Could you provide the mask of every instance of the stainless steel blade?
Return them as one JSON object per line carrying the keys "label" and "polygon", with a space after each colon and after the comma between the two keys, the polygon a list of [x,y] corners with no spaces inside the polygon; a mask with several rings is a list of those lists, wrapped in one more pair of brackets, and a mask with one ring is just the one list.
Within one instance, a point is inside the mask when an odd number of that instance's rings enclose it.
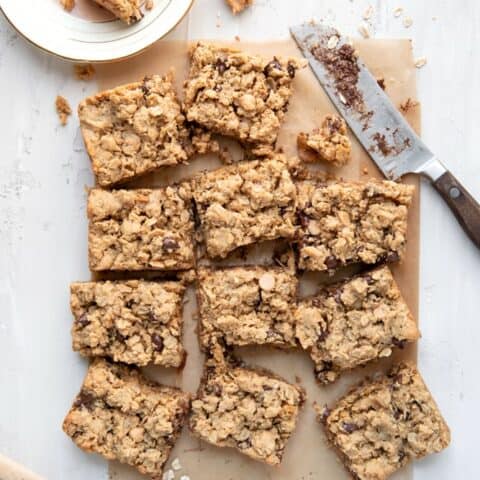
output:
{"label": "stainless steel blade", "polygon": [[[353,82],[345,89],[345,83],[338,83],[345,80],[347,73],[343,76],[337,67],[342,65],[330,60],[348,51],[348,47],[341,48],[345,45],[350,45],[347,39],[342,37],[336,29],[322,25],[305,24],[289,28],[303,55],[307,58],[314,73],[332,101],[344,118],[363,146],[386,177],[395,180],[407,173],[422,173],[435,180],[443,174],[446,170],[422,141],[392,103],[360,58],[353,57],[358,67],[357,75],[353,75]],[[349,93],[358,94],[359,99],[347,98]]]}

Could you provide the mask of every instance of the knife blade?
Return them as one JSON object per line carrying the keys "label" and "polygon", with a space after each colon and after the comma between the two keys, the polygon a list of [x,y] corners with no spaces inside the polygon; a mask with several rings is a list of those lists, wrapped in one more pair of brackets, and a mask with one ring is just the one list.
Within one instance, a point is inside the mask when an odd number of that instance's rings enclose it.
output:
{"label": "knife blade", "polygon": [[362,145],[382,172],[388,179],[397,180],[407,173],[421,174],[429,179],[445,200],[473,242],[480,248],[480,206],[468,192],[428,148],[396,108],[357,54],[350,42],[333,27],[317,24],[307,23],[289,28],[291,34],[305,58],[309,61],[311,69],[335,106],[342,115]]}

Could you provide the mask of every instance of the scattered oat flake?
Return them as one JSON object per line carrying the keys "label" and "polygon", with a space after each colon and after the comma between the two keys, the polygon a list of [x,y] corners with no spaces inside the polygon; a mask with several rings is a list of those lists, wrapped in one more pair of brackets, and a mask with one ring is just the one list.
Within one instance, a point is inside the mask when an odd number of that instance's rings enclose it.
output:
{"label": "scattered oat flake", "polygon": [[369,30],[365,24],[361,24],[358,28],[359,33],[365,38],[370,38],[370,34]]}
{"label": "scattered oat flake", "polygon": [[240,37],[237,35],[236,34],[234,38],[235,40],[235,41],[239,42],[240,41]]}
{"label": "scattered oat flake", "polygon": [[95,74],[95,69],[92,64],[75,64],[74,66],[74,70],[76,78],[79,80],[87,81],[92,79]]}
{"label": "scattered oat flake", "polygon": [[364,20],[368,20],[373,16],[374,10],[373,6],[371,5],[369,5],[369,6],[365,11],[362,16]]}
{"label": "scattered oat flake", "polygon": [[174,480],[175,476],[174,471],[170,469],[163,473],[162,480]]}
{"label": "scattered oat flake", "polygon": [[60,0],[60,2],[63,7],[66,11],[72,11],[75,6],[75,0]]}
{"label": "scattered oat flake", "polygon": [[401,7],[396,7],[393,12],[394,17],[399,17],[401,16],[403,12],[403,8]]}
{"label": "scattered oat flake", "polygon": [[180,470],[182,467],[179,459],[177,458],[175,458],[172,462],[172,464],[171,465],[173,470]]}
{"label": "scattered oat flake", "polygon": [[154,0],[146,0],[145,5],[145,9],[148,10],[152,10],[154,6]]}
{"label": "scattered oat flake", "polygon": [[339,42],[339,37],[335,35],[332,35],[328,40],[327,44],[327,48],[330,49],[335,49]]}
{"label": "scattered oat flake", "polygon": [[70,106],[66,98],[62,96],[58,95],[56,98],[55,104],[57,113],[60,120],[60,123],[64,126],[66,125],[68,121],[68,117],[71,115],[72,111]]}
{"label": "scattered oat flake", "polygon": [[416,68],[420,68],[424,67],[427,63],[427,59],[424,55],[423,57],[420,57],[415,60],[414,64]]}
{"label": "scattered oat flake", "polygon": [[410,28],[413,24],[413,19],[410,17],[408,16],[403,19],[403,26],[406,28]]}

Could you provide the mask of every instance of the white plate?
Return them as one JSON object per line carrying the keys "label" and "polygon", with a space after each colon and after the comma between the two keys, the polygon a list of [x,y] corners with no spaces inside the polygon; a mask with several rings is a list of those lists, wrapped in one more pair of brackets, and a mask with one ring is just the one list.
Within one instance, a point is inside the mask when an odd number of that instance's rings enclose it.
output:
{"label": "white plate", "polygon": [[137,54],[165,35],[179,23],[191,7],[193,0],[155,0],[153,9],[145,12],[144,18],[136,24],[129,26],[106,15],[96,13],[88,19],[63,10],[59,0],[0,0],[0,9],[15,29],[31,43],[48,52],[72,61],[103,62],[121,59]]}

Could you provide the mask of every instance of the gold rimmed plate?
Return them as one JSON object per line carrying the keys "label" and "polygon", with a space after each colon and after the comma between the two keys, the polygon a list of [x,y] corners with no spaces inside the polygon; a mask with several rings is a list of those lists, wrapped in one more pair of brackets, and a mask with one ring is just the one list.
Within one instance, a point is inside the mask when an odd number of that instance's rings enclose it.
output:
{"label": "gold rimmed plate", "polygon": [[7,19],[20,34],[33,44],[45,51],[72,61],[103,62],[113,61],[132,56],[142,51],[169,32],[179,23],[189,10],[194,0],[155,0],[153,8],[145,13],[144,17],[141,21],[129,26],[113,18],[109,13],[98,7],[90,0],[76,0],[76,6],[72,12],[65,11],[58,0],[0,0],[0,8]]}

